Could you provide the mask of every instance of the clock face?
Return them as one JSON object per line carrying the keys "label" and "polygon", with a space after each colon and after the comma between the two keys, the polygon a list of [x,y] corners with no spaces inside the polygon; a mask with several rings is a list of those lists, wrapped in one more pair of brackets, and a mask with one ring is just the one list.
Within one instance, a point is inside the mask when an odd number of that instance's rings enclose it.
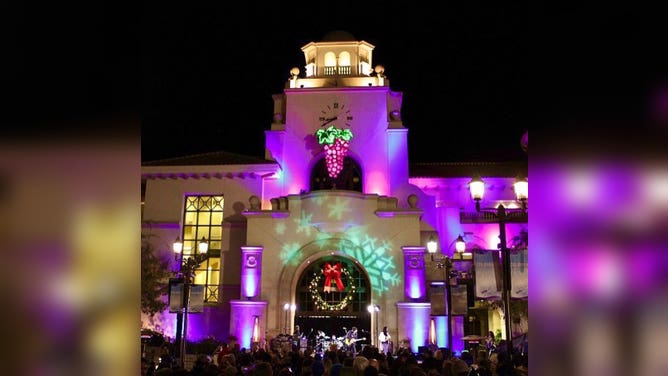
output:
{"label": "clock face", "polygon": [[332,125],[340,127],[344,125],[350,127],[353,119],[353,115],[351,110],[346,104],[338,102],[333,102],[324,106],[321,110],[318,116],[318,122],[322,128],[323,127]]}

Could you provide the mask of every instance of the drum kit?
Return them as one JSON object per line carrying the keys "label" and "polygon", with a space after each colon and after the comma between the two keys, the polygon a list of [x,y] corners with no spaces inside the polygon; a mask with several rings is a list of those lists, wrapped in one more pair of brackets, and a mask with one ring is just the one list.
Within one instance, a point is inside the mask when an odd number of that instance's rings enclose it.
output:
{"label": "drum kit", "polygon": [[337,338],[336,336],[326,336],[325,333],[319,330],[316,337],[316,350],[320,352],[328,351],[336,351],[339,349],[343,348],[344,343],[343,341],[344,337]]}

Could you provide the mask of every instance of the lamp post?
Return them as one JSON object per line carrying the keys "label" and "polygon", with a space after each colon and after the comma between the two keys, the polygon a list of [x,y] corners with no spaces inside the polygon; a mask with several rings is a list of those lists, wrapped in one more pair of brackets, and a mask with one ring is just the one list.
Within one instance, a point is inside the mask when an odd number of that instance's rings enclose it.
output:
{"label": "lamp post", "polygon": [[[178,236],[173,245],[175,260],[180,262],[180,266],[179,273],[184,282],[184,287],[183,300],[181,310],[177,315],[177,331],[176,336],[179,343],[179,359],[181,367],[184,367],[184,362],[186,349],[188,316],[190,299],[190,287],[193,283],[196,269],[207,257],[208,247],[208,243],[204,235],[198,245],[198,252],[192,255],[183,256],[183,243]],[[182,336],[181,334],[181,319],[183,326]]]}
{"label": "lamp post", "polygon": [[285,314],[285,325],[284,330],[286,335],[291,335],[289,331],[290,327],[288,322],[290,314],[288,311],[294,312],[296,310],[296,306],[295,304],[291,304],[286,302],[287,303],[284,303],[283,307]]}
{"label": "lamp post", "polygon": [[498,205],[495,209],[481,209],[480,204],[484,194],[485,188],[484,183],[480,177],[474,177],[469,184],[471,196],[476,205],[476,213],[481,215],[469,215],[462,212],[461,223],[498,223],[499,227],[499,243],[498,247],[501,252],[502,261],[503,285],[502,297],[505,321],[506,338],[508,353],[512,358],[512,335],[510,301],[511,289],[511,279],[510,254],[506,238],[506,223],[524,223],[528,222],[527,206],[528,192],[528,181],[524,178],[517,178],[513,186],[517,200],[521,202],[521,209],[508,209],[502,204]]}
{"label": "lamp post", "polygon": [[289,334],[288,329],[288,311],[290,307],[290,304],[286,302],[283,306],[283,307],[285,318],[284,332],[285,334]]}
{"label": "lamp post", "polygon": [[452,266],[451,258],[447,256],[440,258],[434,258],[438,246],[436,241],[432,235],[427,243],[427,249],[431,257],[431,260],[435,262],[438,269],[442,269],[445,268],[445,276],[444,274],[446,293],[446,308],[447,318],[446,322],[447,326],[447,341],[448,347],[454,355],[452,336],[452,329],[451,290],[450,277]]}
{"label": "lamp post", "polygon": [[[371,315],[375,316],[375,336],[372,340],[371,338],[371,343],[377,342],[378,332],[379,332],[378,325],[378,317],[380,309],[380,306],[376,304],[371,304],[369,305],[368,305],[367,309]],[[374,336],[374,331],[372,330],[370,335]],[[376,344],[377,348],[381,347]]]}

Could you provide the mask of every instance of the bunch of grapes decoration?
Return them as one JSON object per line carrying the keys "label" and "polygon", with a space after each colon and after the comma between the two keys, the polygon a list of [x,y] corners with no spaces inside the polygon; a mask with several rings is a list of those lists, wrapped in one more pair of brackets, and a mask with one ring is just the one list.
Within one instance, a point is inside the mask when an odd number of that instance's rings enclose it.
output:
{"label": "bunch of grapes decoration", "polygon": [[336,178],[343,168],[343,162],[349,148],[349,143],[353,136],[352,132],[347,129],[341,129],[337,128],[333,125],[332,125],[326,129],[319,129],[316,134],[319,144],[324,145],[326,166],[331,178]]}

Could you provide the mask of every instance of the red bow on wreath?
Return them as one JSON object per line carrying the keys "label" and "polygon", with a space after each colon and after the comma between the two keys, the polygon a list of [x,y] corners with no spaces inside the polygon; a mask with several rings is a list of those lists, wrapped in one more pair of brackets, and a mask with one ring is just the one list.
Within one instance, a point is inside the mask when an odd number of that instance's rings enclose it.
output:
{"label": "red bow on wreath", "polygon": [[336,284],[339,291],[343,291],[345,287],[341,279],[341,265],[342,264],[338,263],[333,266],[328,262],[324,263],[323,273],[326,278],[324,284],[324,292],[331,292],[331,283],[333,278]]}

